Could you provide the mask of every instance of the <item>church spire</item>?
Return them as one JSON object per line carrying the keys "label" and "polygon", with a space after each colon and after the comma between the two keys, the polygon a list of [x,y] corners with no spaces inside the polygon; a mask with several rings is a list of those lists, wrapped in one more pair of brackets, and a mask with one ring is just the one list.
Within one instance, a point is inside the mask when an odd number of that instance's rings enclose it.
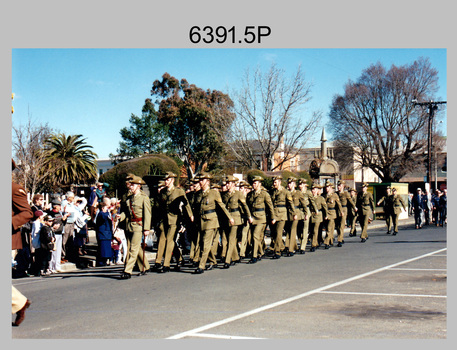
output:
{"label": "church spire", "polygon": [[325,132],[325,128],[324,127],[322,131],[321,142],[321,159],[325,160],[328,159],[327,152],[327,147],[326,142],[327,140]]}

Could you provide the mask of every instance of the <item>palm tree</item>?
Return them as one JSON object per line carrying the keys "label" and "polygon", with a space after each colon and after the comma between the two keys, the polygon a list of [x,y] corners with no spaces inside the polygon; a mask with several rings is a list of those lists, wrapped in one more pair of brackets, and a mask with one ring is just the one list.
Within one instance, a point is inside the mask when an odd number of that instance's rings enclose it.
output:
{"label": "palm tree", "polygon": [[96,162],[97,154],[90,150],[92,146],[87,145],[81,135],[71,135],[67,136],[63,133],[52,135],[46,140],[45,149],[48,169],[53,169],[50,179],[53,184],[64,188],[68,188],[73,184],[82,183],[96,180],[97,176],[97,167]]}

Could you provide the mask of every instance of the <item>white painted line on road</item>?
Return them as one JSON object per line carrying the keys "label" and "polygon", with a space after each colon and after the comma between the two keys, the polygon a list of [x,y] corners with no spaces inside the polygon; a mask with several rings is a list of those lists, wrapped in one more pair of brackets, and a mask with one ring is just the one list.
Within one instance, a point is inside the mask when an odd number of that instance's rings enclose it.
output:
{"label": "white painted line on road", "polygon": [[397,270],[414,271],[447,271],[447,269],[431,269],[415,268],[393,268],[390,270]]}
{"label": "white painted line on road", "polygon": [[390,265],[365,273],[325,286],[300,294],[296,296],[281,300],[277,302],[254,309],[228,318],[209,324],[187,331],[174,335],[166,339],[181,339],[188,336],[193,336],[197,333],[229,323],[261,312],[282,305],[289,303],[308,296],[357,280],[392,268],[398,266],[418,260],[447,250],[447,248],[444,248],[437,251],[429,253],[413,258]]}
{"label": "white painted line on road", "polygon": [[194,337],[210,338],[215,339],[246,339],[244,340],[251,339],[267,339],[265,338],[247,337],[235,336],[223,335],[211,334],[197,333],[192,335]]}
{"label": "white painted line on road", "polygon": [[340,294],[361,295],[368,295],[383,296],[387,296],[412,297],[416,297],[435,298],[447,298],[447,296],[445,295],[429,295],[411,294],[407,294],[387,293],[379,293],[359,292],[349,292],[329,291],[322,291],[324,292],[320,292],[320,294]]}

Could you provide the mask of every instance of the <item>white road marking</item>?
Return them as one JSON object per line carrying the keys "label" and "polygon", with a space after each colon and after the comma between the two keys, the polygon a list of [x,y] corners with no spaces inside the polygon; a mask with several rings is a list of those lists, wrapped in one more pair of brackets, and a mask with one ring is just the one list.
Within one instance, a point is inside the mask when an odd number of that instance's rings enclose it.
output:
{"label": "white road marking", "polygon": [[320,293],[323,294],[343,294],[364,295],[370,295],[385,296],[389,296],[410,297],[415,297],[436,298],[447,298],[447,296],[445,295],[431,295],[411,294],[383,293],[379,293],[359,292],[349,292],[329,291],[324,291]]}
{"label": "white road marking", "polygon": [[254,309],[219,321],[177,334],[166,339],[181,339],[188,336],[195,336],[195,334],[210,329],[238,320],[261,312],[270,309],[280,306],[317,293],[360,279],[398,266],[412,262],[448,250],[444,248],[437,251],[429,253],[393,264],[368,272],[334,283],[300,294],[296,296],[281,300],[277,302]]}
{"label": "white road marking", "polygon": [[246,339],[244,340],[251,339],[267,339],[265,338],[248,337],[234,336],[226,335],[208,334],[201,333],[197,333],[192,335],[194,337],[208,338],[219,339]]}
{"label": "white road marking", "polygon": [[447,269],[434,269],[416,268],[393,268],[390,270],[397,270],[414,271],[447,271]]}

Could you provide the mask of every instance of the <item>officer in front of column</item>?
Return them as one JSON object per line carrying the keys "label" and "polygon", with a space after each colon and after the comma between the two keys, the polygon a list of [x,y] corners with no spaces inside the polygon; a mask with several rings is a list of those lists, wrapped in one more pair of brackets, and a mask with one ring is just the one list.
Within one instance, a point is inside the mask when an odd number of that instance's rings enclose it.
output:
{"label": "officer in front of column", "polygon": [[392,191],[390,186],[387,186],[386,191],[386,196],[384,196],[377,202],[377,206],[380,206],[382,203],[387,227],[387,234],[390,234],[393,222],[394,211],[393,210],[393,202],[392,204],[393,198]]}
{"label": "officer in front of column", "polygon": [[134,175],[130,175],[126,183],[129,189],[129,193],[124,202],[121,203],[121,213],[119,216],[119,221],[125,221],[125,229],[128,246],[127,256],[125,260],[124,270],[120,279],[130,279],[135,264],[139,265],[140,275],[145,275],[150,268],[149,261],[145,258],[144,249],[142,246],[142,241],[149,233],[151,226],[151,203],[149,198],[142,190],[142,186],[146,183],[138,176]]}
{"label": "officer in front of column", "polygon": [[393,231],[393,235],[396,235],[398,232],[398,224],[399,216],[403,210],[407,211],[405,203],[400,195],[397,194],[397,189],[393,187],[392,192],[392,207],[393,213],[392,217]]}
{"label": "officer in front of column", "polygon": [[368,187],[368,183],[363,183],[362,188],[362,192],[359,192],[357,198],[357,206],[358,210],[357,210],[359,218],[359,222],[361,226],[362,233],[361,234],[361,242],[364,243],[368,238],[367,230],[369,219],[375,212],[375,207],[373,197],[371,193],[367,191]]}

